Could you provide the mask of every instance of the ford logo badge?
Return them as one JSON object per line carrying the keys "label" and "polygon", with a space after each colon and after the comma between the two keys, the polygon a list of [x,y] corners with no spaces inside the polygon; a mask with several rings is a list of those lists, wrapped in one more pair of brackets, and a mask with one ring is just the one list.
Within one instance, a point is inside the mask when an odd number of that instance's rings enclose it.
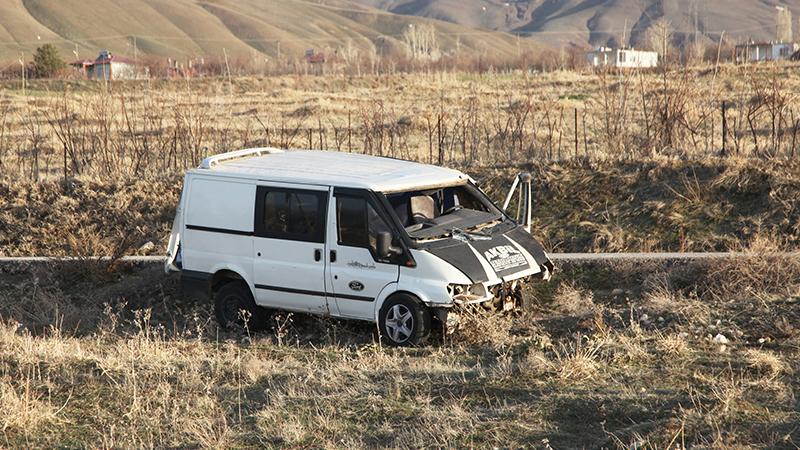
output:
{"label": "ford logo badge", "polygon": [[364,285],[360,282],[354,280],[349,283],[349,288],[354,291],[360,291],[364,289]]}

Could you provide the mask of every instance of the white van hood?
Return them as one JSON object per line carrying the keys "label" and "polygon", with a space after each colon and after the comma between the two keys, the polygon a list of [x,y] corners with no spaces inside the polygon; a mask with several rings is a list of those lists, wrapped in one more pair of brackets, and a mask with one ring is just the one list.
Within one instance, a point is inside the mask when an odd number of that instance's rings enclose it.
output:
{"label": "white van hood", "polygon": [[530,234],[520,227],[516,227],[504,233],[498,233],[488,238],[468,239],[447,238],[426,243],[419,249],[429,252],[447,262],[465,274],[474,283],[481,283],[492,280],[501,279],[513,279],[524,273],[539,273],[546,278],[552,273],[553,265],[540,243],[535,240]]}

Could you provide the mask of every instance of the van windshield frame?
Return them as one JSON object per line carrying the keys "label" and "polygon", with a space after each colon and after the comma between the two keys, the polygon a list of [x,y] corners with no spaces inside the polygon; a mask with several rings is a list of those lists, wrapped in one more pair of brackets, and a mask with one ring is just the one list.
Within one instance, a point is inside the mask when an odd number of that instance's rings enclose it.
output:
{"label": "van windshield frame", "polygon": [[475,233],[493,232],[495,226],[511,220],[484,192],[471,182],[450,184],[431,188],[414,188],[396,192],[378,193],[387,211],[404,236],[412,245],[418,241],[443,238],[460,232]]}

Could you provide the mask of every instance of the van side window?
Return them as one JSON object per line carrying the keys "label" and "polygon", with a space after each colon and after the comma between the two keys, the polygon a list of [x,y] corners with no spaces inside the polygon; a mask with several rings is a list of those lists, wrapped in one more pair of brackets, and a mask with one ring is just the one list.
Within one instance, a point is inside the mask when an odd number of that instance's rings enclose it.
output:
{"label": "van side window", "polygon": [[364,197],[337,195],[337,222],[338,244],[343,246],[360,247],[370,249],[373,256],[377,254],[377,235],[381,232],[391,232],[390,228],[376,210]]}
{"label": "van side window", "polygon": [[258,188],[256,211],[256,236],[291,240],[295,240],[324,243],[325,217],[327,193],[323,192],[277,188],[262,187]]}

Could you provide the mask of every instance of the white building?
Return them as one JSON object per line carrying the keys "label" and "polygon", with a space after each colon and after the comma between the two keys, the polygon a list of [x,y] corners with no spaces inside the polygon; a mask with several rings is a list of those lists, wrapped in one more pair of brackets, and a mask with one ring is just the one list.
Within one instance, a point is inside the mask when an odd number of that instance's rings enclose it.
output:
{"label": "white building", "polygon": [[658,52],[636,50],[632,48],[624,48],[614,49],[606,47],[600,47],[597,50],[587,53],[587,60],[592,67],[599,68],[604,67],[627,68],[650,68],[657,67],[658,63]]}
{"label": "white building", "polygon": [[124,57],[113,55],[108,51],[105,50],[100,52],[99,56],[95,60],[88,68],[87,73],[88,78],[101,80],[105,79],[109,80],[114,79],[132,79],[136,78],[136,67],[134,61]]}
{"label": "white building", "polygon": [[795,43],[775,42],[751,42],[735,46],[735,54],[736,62],[740,64],[745,63],[781,60],[787,60],[791,58],[794,53],[800,50],[800,45]]}

